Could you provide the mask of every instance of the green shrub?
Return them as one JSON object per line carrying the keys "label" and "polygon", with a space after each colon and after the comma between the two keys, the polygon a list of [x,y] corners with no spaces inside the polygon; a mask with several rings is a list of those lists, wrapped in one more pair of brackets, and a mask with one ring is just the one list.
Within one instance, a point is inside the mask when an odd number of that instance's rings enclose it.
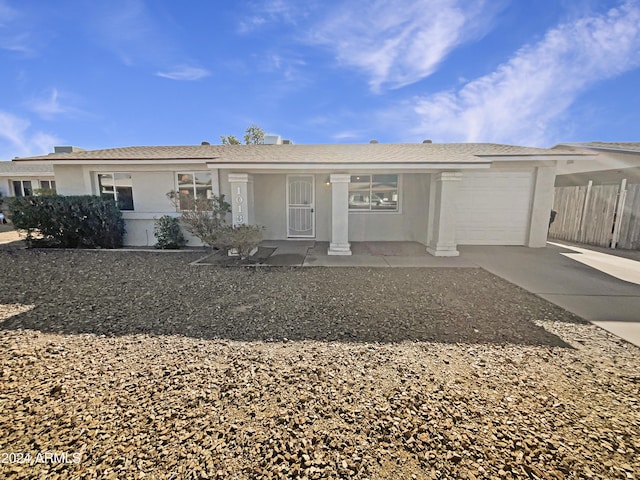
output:
{"label": "green shrub", "polygon": [[179,219],[168,215],[165,215],[155,220],[154,230],[154,234],[157,240],[155,247],[161,249],[179,249],[188,243],[182,232]]}
{"label": "green shrub", "polygon": [[247,258],[251,253],[254,248],[256,248],[262,239],[264,227],[253,225],[239,225],[235,226],[225,225],[218,230],[217,234],[217,238],[214,246],[221,249],[231,249],[237,252],[241,259]]}
{"label": "green shrub", "polygon": [[66,248],[97,248],[118,248],[122,246],[125,228],[121,213],[113,201],[96,196],[30,196],[11,199],[9,216],[17,229],[25,230],[27,245]]}

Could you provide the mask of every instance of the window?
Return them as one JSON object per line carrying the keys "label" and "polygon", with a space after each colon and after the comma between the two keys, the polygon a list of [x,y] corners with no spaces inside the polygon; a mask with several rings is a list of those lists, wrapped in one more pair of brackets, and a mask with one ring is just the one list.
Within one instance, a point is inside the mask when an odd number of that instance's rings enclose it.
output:
{"label": "window", "polygon": [[397,212],[399,203],[398,186],[398,175],[394,174],[383,174],[379,175],[355,175],[351,176],[349,187],[349,209],[353,211],[392,211]]}
{"label": "window", "polygon": [[13,181],[14,194],[16,197],[29,196],[33,195],[32,181]]}
{"label": "window", "polygon": [[177,180],[180,204],[180,210],[186,210],[197,199],[211,199],[213,194],[212,185],[212,179],[211,172],[192,172],[188,173],[177,173]]}
{"label": "window", "polygon": [[99,194],[102,198],[114,200],[120,210],[134,210],[132,187],[132,178],[130,173],[102,173],[98,175]]}
{"label": "window", "polygon": [[55,191],[56,189],[56,181],[42,180],[40,182],[40,188],[43,189],[51,190]]}

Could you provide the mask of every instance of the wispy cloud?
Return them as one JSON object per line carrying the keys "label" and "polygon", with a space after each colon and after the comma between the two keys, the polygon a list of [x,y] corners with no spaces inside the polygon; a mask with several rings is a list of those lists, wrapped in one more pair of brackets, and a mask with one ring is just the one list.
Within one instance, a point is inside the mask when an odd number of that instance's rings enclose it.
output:
{"label": "wispy cloud", "polygon": [[[210,71],[192,64],[197,63],[178,59],[184,59],[189,57],[180,44],[172,35],[172,22],[154,13],[153,9],[142,0],[114,0],[108,6],[92,7],[92,13],[96,30],[103,45],[117,55],[123,64],[130,66],[136,66],[155,70],[154,75],[168,79],[188,81],[198,80],[210,75]],[[114,1],[116,6],[111,5]]]}
{"label": "wispy cloud", "polygon": [[288,54],[280,52],[271,52],[266,54],[261,62],[261,68],[265,71],[278,74],[283,81],[289,83],[294,83],[298,86],[302,86],[308,80],[302,70],[306,65],[306,61],[295,54]]}
{"label": "wispy cloud", "polygon": [[640,4],[635,0],[630,0],[603,14],[587,16],[571,22],[561,24],[551,30],[536,44],[523,47],[508,61],[492,73],[463,84],[460,88],[413,99],[404,106],[410,117],[404,120],[415,127],[408,130],[415,136],[427,136],[439,141],[485,141],[535,145],[545,145],[557,139],[552,129],[559,127],[558,123],[579,95],[595,84],[640,66]]}
{"label": "wispy cloud", "polygon": [[12,52],[27,54],[33,54],[34,50],[32,46],[32,36],[25,25],[19,25],[21,18],[20,12],[10,6],[5,2],[0,0],[0,50],[4,50]]}
{"label": "wispy cloud", "polygon": [[346,3],[335,11],[309,33],[309,39],[312,43],[326,46],[335,52],[337,59],[341,64],[360,69],[368,75],[371,89],[378,92],[383,86],[397,88],[414,83],[432,74],[444,58],[456,47],[470,40],[479,38],[488,31],[498,8],[503,2],[491,2],[491,7],[483,0],[399,0],[392,2],[384,0],[355,0]]}
{"label": "wispy cloud", "polygon": [[93,20],[91,28],[94,32],[94,36],[108,49],[115,53],[125,65],[132,66],[140,62],[156,61],[166,47],[162,38],[155,33],[152,20],[143,0],[115,0],[106,5],[92,5],[91,13]]}
{"label": "wispy cloud", "polygon": [[334,134],[330,137],[337,141],[351,140],[361,138],[364,132],[360,131],[346,130],[345,131],[341,131]]}
{"label": "wispy cloud", "polygon": [[65,98],[66,95],[61,94],[57,88],[52,88],[49,94],[39,98],[36,98],[28,102],[26,106],[32,111],[38,114],[42,118],[46,120],[51,120],[61,115],[70,116],[75,116],[84,113],[79,109],[70,105],[61,103],[61,99]]}
{"label": "wispy cloud", "polygon": [[10,20],[14,19],[17,15],[17,11],[13,8],[9,6],[7,2],[3,0],[0,0],[0,28],[5,27]]}
{"label": "wispy cloud", "polygon": [[210,75],[209,71],[205,69],[197,67],[183,66],[178,66],[173,69],[169,71],[163,72],[160,71],[155,73],[155,75],[161,77],[174,80],[192,81],[199,80]]}
{"label": "wispy cloud", "polygon": [[29,120],[14,115],[0,110],[0,159],[10,159],[16,156],[26,156],[44,154],[52,151],[53,145],[62,142],[54,135],[40,131],[32,132]]}
{"label": "wispy cloud", "polygon": [[243,17],[238,23],[238,33],[245,34],[250,33],[263,27],[269,25],[283,23],[296,24],[301,20],[307,18],[313,10],[317,9],[318,3],[316,0],[308,0],[304,2],[292,2],[284,0],[262,0],[253,2],[249,10],[250,13],[243,12]]}

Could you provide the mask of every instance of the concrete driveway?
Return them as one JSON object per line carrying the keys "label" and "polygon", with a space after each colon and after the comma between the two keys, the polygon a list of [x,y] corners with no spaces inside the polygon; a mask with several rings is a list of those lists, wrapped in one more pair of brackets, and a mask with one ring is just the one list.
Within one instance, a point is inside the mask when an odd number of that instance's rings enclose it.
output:
{"label": "concrete driveway", "polygon": [[544,249],[530,249],[525,247],[485,246],[460,246],[461,257],[551,302],[588,320],[640,347],[640,262],[573,246],[549,243]]}

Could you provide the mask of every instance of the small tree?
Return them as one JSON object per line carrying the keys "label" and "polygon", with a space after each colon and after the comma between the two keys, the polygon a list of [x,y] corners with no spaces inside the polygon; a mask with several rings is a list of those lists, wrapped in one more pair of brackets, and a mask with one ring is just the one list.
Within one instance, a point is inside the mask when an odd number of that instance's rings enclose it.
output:
{"label": "small tree", "polygon": [[221,136],[221,141],[223,145],[239,145],[240,141],[233,135],[229,135],[227,136]]}
{"label": "small tree", "polygon": [[251,125],[246,129],[244,137],[245,143],[246,145],[255,144],[264,144],[264,137],[265,135],[263,130],[259,126],[255,125]]}
{"label": "small tree", "polygon": [[182,195],[178,192],[172,191],[167,194],[178,210],[182,212],[181,220],[186,230],[198,238],[206,245],[212,248],[223,250],[236,250],[241,259],[248,257],[257,246],[262,239],[263,227],[254,225],[241,225],[235,226],[226,224],[226,215],[231,212],[231,205],[224,200],[224,195],[217,196],[213,195],[209,198],[195,198],[190,195]]}
{"label": "small tree", "polygon": [[[264,144],[264,137],[265,135],[263,129],[258,126],[254,124],[249,126],[245,131],[244,138],[245,145],[249,145]],[[221,141],[223,145],[239,145],[241,142],[233,135],[229,135],[227,136],[221,136]]]}
{"label": "small tree", "polygon": [[200,239],[204,244],[214,248],[218,248],[216,244],[217,236],[221,227],[226,223],[226,215],[231,212],[231,205],[224,200],[224,195],[216,196],[214,195],[210,198],[194,197],[190,195],[185,195],[175,191],[172,191],[166,194],[178,211],[182,211],[181,220],[184,225],[186,231]]}

